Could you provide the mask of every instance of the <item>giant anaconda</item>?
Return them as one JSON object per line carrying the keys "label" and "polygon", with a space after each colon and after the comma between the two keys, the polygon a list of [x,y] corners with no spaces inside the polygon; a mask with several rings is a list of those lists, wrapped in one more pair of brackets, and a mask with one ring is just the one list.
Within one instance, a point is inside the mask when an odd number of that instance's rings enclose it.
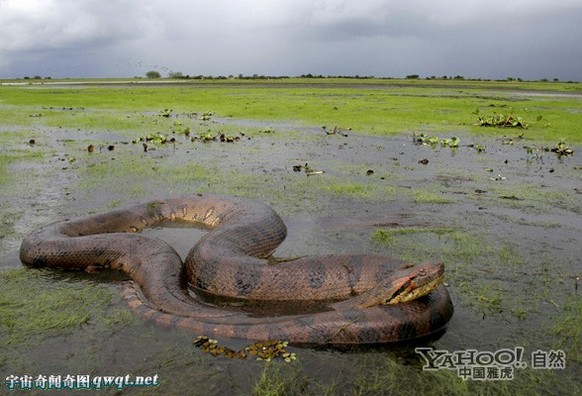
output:
{"label": "giant anaconda", "polygon": [[[358,255],[309,256],[272,265],[266,259],[286,237],[286,227],[274,210],[261,202],[237,197],[207,194],[196,194],[191,196],[138,204],[105,213],[54,223],[26,237],[21,245],[20,259],[26,265],[68,268],[109,267],[127,273],[133,281],[124,286],[123,293],[134,312],[157,323],[186,329],[198,334],[239,338],[252,340],[283,339],[296,344],[374,344],[408,340],[427,335],[444,328],[454,311],[447,290],[441,285],[423,297],[404,303],[363,308],[357,304],[337,303],[336,309],[322,312],[270,317],[254,317],[242,312],[221,308],[204,301],[188,291],[188,282],[192,289],[239,299],[297,302],[315,300],[338,300],[361,294],[373,289],[410,264],[390,257],[364,254]],[[180,222],[210,229],[190,251],[184,263],[174,249],[162,240],[136,233],[145,228],[163,224],[168,222]],[[411,287],[407,280],[400,289]]]}

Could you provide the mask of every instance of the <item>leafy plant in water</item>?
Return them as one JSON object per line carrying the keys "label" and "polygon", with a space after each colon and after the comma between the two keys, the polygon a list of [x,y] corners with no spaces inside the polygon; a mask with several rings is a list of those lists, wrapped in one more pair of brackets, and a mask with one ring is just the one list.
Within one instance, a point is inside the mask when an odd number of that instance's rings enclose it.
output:
{"label": "leafy plant in water", "polygon": [[567,146],[565,141],[564,140],[560,140],[556,145],[554,148],[550,149],[550,150],[558,155],[558,157],[565,156],[573,155],[575,151],[568,146]]}
{"label": "leafy plant in water", "polygon": [[457,148],[459,145],[460,139],[456,137],[453,137],[449,139],[442,139],[441,142],[441,146],[444,147]]}
{"label": "leafy plant in water", "polygon": [[524,146],[528,155],[533,155],[540,151],[556,153],[558,157],[574,155],[574,150],[568,146],[562,138],[554,147],[544,147]]}
{"label": "leafy plant in water", "polygon": [[209,130],[204,134],[202,134],[197,137],[191,137],[191,141],[199,140],[203,142],[207,142],[216,141],[231,143],[236,142],[241,140],[241,136],[244,136],[244,134],[238,135],[227,135],[223,133],[217,134],[212,134],[211,130]]}
{"label": "leafy plant in water", "polygon": [[415,133],[413,136],[415,144],[429,145],[433,147],[437,145],[439,142],[439,138],[436,136],[429,136],[422,133],[418,136],[417,137]]}
{"label": "leafy plant in water", "polygon": [[414,133],[413,138],[416,144],[429,145],[434,148],[440,141],[441,146],[444,147],[456,148],[459,146],[460,140],[458,137],[452,137],[449,139],[441,139],[437,136],[429,136],[422,133],[418,136]]}
{"label": "leafy plant in water", "polygon": [[[216,135],[214,135],[209,131],[208,131],[204,134],[199,135],[198,139],[204,142],[212,141],[216,140]],[[194,137],[193,140],[195,139]]]}
{"label": "leafy plant in water", "polygon": [[213,114],[213,113],[208,111],[203,113],[200,118],[203,121],[209,121],[211,118]]}
{"label": "leafy plant in water", "polygon": [[166,118],[167,118],[171,117],[173,110],[167,108],[161,111],[160,110],[159,116]]}
{"label": "leafy plant in water", "polygon": [[257,342],[238,351],[233,350],[225,346],[219,345],[217,341],[206,336],[198,336],[194,341],[194,345],[200,348],[203,352],[208,353],[214,356],[223,356],[232,359],[245,359],[250,356],[256,357],[256,360],[270,361],[273,359],[281,359],[288,363],[296,359],[296,354],[287,350],[288,342],[279,340],[270,340],[261,342]]}
{"label": "leafy plant in water", "polygon": [[[509,127],[527,129],[529,125],[520,117],[517,117],[512,114],[492,114],[494,115],[482,116],[478,116],[478,125],[488,127]],[[540,119],[540,117],[537,118]]]}
{"label": "leafy plant in water", "polygon": [[[160,133],[154,133],[156,134],[150,133],[152,134],[149,134],[144,137],[140,137],[132,140],[132,143],[147,142],[149,142],[157,144],[164,144],[168,142],[168,138],[167,135]],[[170,139],[171,142],[174,139]]]}

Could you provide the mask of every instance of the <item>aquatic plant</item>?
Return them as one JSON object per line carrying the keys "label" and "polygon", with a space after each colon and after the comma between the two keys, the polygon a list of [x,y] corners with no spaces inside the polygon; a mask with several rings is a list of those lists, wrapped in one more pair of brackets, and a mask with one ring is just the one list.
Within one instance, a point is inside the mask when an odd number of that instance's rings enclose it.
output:
{"label": "aquatic plant", "polygon": [[416,144],[429,145],[433,147],[435,147],[439,142],[439,138],[436,136],[429,136],[423,133],[419,134],[421,135],[416,136],[416,134],[413,134],[413,139]]}
{"label": "aquatic plant", "polygon": [[160,110],[159,116],[162,117],[167,118],[171,117],[173,110],[167,108],[161,111]]}
{"label": "aquatic plant", "polygon": [[567,146],[565,141],[564,140],[560,140],[555,146],[549,150],[555,153],[559,156],[559,157],[573,155],[575,151],[568,146]]}
{"label": "aquatic plant", "polygon": [[272,340],[257,342],[237,351],[222,345],[219,345],[217,339],[212,339],[206,336],[198,336],[194,341],[194,345],[200,348],[203,352],[211,354],[213,356],[223,356],[232,359],[245,359],[248,357],[256,357],[256,360],[261,360],[269,362],[273,359],[281,359],[288,363],[296,359],[296,354],[287,350],[288,342],[279,340]]}
{"label": "aquatic plant", "polygon": [[478,116],[478,125],[486,127],[509,127],[526,129],[529,127],[528,123],[524,121],[521,117],[510,114],[496,114],[485,116]]}
{"label": "aquatic plant", "polygon": [[442,139],[441,142],[441,146],[445,147],[456,148],[459,146],[460,139],[457,137],[453,137],[449,139]]}

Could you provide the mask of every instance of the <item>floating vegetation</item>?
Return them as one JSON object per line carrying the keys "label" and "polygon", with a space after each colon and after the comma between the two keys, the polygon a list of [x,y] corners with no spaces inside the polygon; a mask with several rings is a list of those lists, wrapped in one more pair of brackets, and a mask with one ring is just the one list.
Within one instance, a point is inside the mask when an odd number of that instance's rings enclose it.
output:
{"label": "floating vegetation", "polygon": [[441,146],[445,147],[456,148],[459,146],[460,139],[457,137],[452,137],[449,139],[442,139],[441,142]]}
{"label": "floating vegetation", "polygon": [[191,141],[199,140],[203,142],[208,142],[215,141],[231,143],[240,141],[244,135],[242,132],[240,135],[226,135],[225,133],[213,134],[209,129],[207,132],[198,136],[191,137]]}
{"label": "floating vegetation", "polygon": [[[529,125],[521,117],[517,117],[512,114],[498,114],[496,113],[492,115],[483,116],[479,116],[477,125],[487,127],[509,127],[527,129]],[[537,120],[541,120],[541,116],[539,116]]]}
{"label": "floating vegetation", "polygon": [[159,116],[161,117],[168,118],[172,116],[173,110],[167,108],[161,111],[160,110]]}
{"label": "floating vegetation", "polygon": [[414,143],[420,145],[429,145],[434,148],[440,143],[441,147],[446,147],[455,148],[459,147],[460,139],[454,136],[450,138],[445,138],[441,139],[437,136],[430,136],[423,133],[417,136],[414,132],[413,137]]}
{"label": "floating vegetation", "polygon": [[[189,136],[191,142],[197,141],[208,142],[214,141],[231,143],[239,141],[245,136],[243,133],[236,135],[228,135],[224,133],[212,133],[211,129],[204,133],[199,135],[190,137],[191,132],[189,127],[176,131],[171,132],[174,134],[182,134],[188,138]],[[148,151],[148,145],[145,143],[161,144],[172,143],[176,143],[176,138],[168,136],[167,134],[159,133],[150,133],[148,135],[133,139],[132,143],[136,144],[141,142],[144,148],[144,151]],[[112,150],[112,145],[107,149]]]}
{"label": "floating vegetation", "polygon": [[208,111],[209,112],[205,112],[201,115],[200,120],[205,121],[209,121],[213,115],[213,113]]}
{"label": "floating vegetation", "polygon": [[219,137],[219,141],[224,142],[229,142],[229,143],[233,142],[238,141],[241,139],[240,136],[234,136],[222,134]]}
{"label": "floating vegetation", "polygon": [[439,142],[439,138],[436,136],[429,136],[422,133],[417,136],[414,132],[413,134],[413,139],[416,144],[423,145],[429,145],[433,147],[435,147]]}
{"label": "floating vegetation", "polygon": [[296,360],[296,354],[292,353],[287,350],[288,342],[279,340],[270,340],[258,342],[248,346],[243,349],[236,351],[225,346],[219,345],[217,339],[212,339],[206,336],[198,336],[194,341],[194,345],[200,348],[203,352],[211,354],[213,356],[223,356],[232,359],[245,359],[251,356],[256,358],[256,360],[269,361],[276,359],[280,359],[289,362]]}
{"label": "floating vegetation", "polygon": [[523,147],[526,151],[528,155],[537,155],[537,153],[541,151],[548,152],[552,152],[556,154],[560,158],[563,156],[570,156],[574,154],[574,150],[568,146],[562,138],[554,147],[541,147],[543,148],[532,146],[525,146]]}
{"label": "floating vegetation", "polygon": [[574,150],[567,146],[565,141],[561,140],[556,144],[557,145],[549,150],[559,155],[558,156],[558,157],[565,156],[569,156],[574,154]]}
{"label": "floating vegetation", "polygon": [[261,133],[270,134],[274,134],[275,132],[275,130],[274,129],[270,127],[267,127],[262,129],[258,132]]}
{"label": "floating vegetation", "polygon": [[474,148],[478,151],[476,152],[481,153],[485,151],[485,146],[479,144],[475,144],[477,145],[474,145]]}
{"label": "floating vegetation", "polygon": [[144,137],[140,137],[132,140],[132,143],[147,142],[149,142],[157,144],[164,144],[168,142],[173,142],[176,140],[173,138],[168,139],[168,136],[164,134],[160,133],[152,133],[150,134],[149,134]]}

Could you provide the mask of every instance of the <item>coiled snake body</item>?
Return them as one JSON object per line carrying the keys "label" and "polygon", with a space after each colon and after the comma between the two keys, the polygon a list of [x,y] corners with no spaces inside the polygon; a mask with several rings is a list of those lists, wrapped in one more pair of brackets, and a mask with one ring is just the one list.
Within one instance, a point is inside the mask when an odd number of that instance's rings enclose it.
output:
{"label": "coiled snake body", "polygon": [[[21,245],[20,259],[26,265],[67,268],[108,267],[126,272],[134,282],[125,285],[122,293],[134,312],[157,323],[186,329],[198,334],[231,337],[253,340],[282,339],[297,344],[373,344],[408,340],[430,334],[444,328],[453,313],[452,303],[444,286],[438,287],[425,296],[409,302],[393,305],[380,305],[367,308],[351,307],[339,310],[274,317],[253,317],[245,313],[216,307],[187,292],[187,282],[193,289],[233,298],[277,302],[296,302],[318,300],[339,300],[363,293],[376,287],[396,271],[410,265],[400,260],[380,255],[343,255],[306,257],[270,265],[266,259],[285,238],[287,229],[279,216],[268,206],[257,201],[223,195],[197,194],[185,197],[134,205],[102,214],[54,223],[26,237]],[[136,233],[144,228],[163,224],[167,222],[186,222],[211,229],[190,251],[184,263],[172,247],[160,240]]]}

